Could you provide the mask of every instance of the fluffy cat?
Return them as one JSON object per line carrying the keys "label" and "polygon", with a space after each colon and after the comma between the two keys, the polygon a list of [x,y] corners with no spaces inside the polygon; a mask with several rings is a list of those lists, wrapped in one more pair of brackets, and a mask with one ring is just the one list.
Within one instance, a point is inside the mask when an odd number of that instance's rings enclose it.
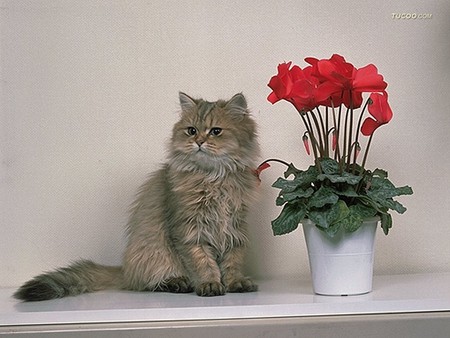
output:
{"label": "fluffy cat", "polygon": [[83,259],[69,266],[37,276],[20,287],[13,296],[24,301],[37,301],[57,298],[111,288],[141,291],[163,291],[179,293],[195,292],[200,296],[216,296],[231,292],[250,292],[258,290],[256,284],[242,273],[242,269],[247,241],[247,225],[245,220],[249,202],[253,199],[258,180],[253,169],[259,152],[256,134],[256,124],[248,112],[246,100],[242,94],[237,94],[228,101],[209,102],[201,99],[194,99],[180,92],[181,117],[179,121],[174,125],[167,163],[143,184],[132,207],[127,227],[128,240],[121,267],[104,266]]}

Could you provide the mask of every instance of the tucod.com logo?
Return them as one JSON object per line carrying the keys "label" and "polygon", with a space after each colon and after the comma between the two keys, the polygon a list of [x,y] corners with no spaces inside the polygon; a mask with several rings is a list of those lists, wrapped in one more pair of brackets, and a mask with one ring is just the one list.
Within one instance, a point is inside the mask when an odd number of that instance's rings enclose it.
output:
{"label": "tucod.com logo", "polygon": [[432,19],[432,14],[430,13],[391,13],[391,15],[392,19],[397,20],[407,20],[426,19]]}

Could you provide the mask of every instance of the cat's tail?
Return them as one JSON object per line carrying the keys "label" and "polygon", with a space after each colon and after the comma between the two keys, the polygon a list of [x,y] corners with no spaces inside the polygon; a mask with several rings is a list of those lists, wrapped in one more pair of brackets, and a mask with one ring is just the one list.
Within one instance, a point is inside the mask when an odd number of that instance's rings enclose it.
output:
{"label": "cat's tail", "polygon": [[121,267],[105,266],[86,260],[81,260],[67,267],[39,275],[30,280],[24,284],[15,292],[13,296],[18,299],[24,301],[39,301],[65,297],[106,289],[117,289],[122,287],[123,283],[122,271]]}

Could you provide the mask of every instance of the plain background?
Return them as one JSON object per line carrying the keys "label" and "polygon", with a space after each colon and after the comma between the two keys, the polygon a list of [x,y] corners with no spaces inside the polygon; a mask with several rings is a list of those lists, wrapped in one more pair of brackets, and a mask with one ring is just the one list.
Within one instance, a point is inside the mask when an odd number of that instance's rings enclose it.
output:
{"label": "plain background", "polygon": [[[128,208],[138,187],[165,159],[165,151],[172,127],[178,116],[178,90],[210,100],[229,97],[238,92],[244,92],[259,127],[262,159],[277,156],[305,169],[312,162],[304,152],[301,141],[303,127],[294,109],[284,101],[273,106],[265,99],[270,91],[267,84],[278,63],[291,60],[302,67],[304,56],[327,58],[338,52],[358,68],[373,62],[388,82],[389,101],[394,112],[392,123],[377,130],[367,166],[387,169],[396,185],[412,185],[415,194],[399,199],[409,208],[405,215],[394,215],[394,227],[387,238],[380,229],[377,236],[375,274],[450,272],[449,134],[450,118],[448,101],[450,92],[450,3],[446,0],[424,1],[299,1],[229,1],[196,0],[186,1],[152,1],[48,0],[7,1],[0,1],[1,76],[0,175],[0,287],[16,286],[41,271],[65,265],[78,258],[88,258],[106,264],[119,265],[125,244],[124,229]],[[270,222],[280,212],[274,202],[277,191],[269,186],[284,169],[276,165],[262,174],[261,197],[250,212],[251,242],[247,271],[256,278],[310,278],[304,238],[301,230],[280,238],[272,235]],[[396,19],[393,13],[418,15],[414,18]]]}

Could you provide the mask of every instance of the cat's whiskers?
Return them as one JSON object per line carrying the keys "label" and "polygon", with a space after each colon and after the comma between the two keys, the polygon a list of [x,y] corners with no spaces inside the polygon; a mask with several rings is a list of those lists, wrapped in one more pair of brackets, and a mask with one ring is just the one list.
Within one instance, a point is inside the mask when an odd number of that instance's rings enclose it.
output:
{"label": "cat's whiskers", "polygon": [[170,167],[181,172],[195,172],[204,174],[207,179],[215,180],[226,177],[229,174],[245,170],[247,165],[227,155],[215,155],[206,151],[197,151],[196,154],[179,152],[174,153],[170,159],[169,162]]}

